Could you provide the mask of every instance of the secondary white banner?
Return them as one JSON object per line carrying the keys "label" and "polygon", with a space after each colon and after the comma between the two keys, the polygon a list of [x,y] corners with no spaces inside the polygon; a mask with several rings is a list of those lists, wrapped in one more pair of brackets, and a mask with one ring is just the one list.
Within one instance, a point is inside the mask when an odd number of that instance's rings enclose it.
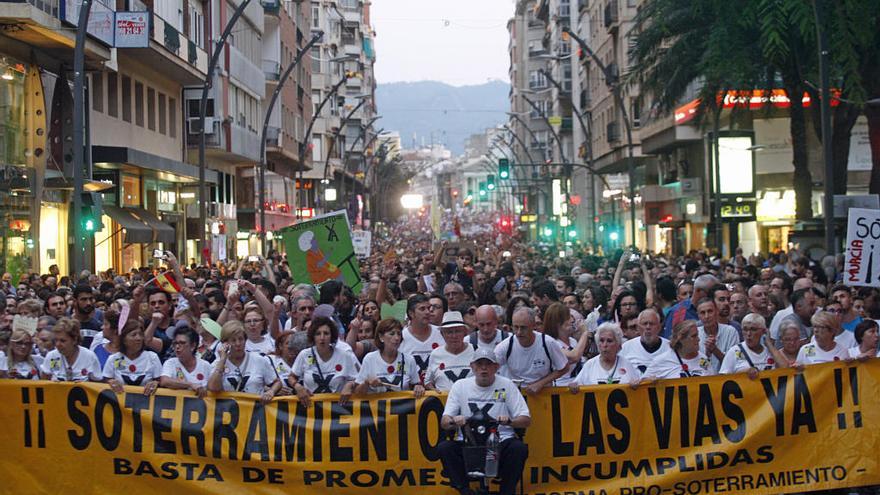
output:
{"label": "secondary white banner", "polygon": [[848,215],[847,240],[845,250],[845,266],[844,281],[846,285],[880,287],[880,210],[873,209],[849,208]]}

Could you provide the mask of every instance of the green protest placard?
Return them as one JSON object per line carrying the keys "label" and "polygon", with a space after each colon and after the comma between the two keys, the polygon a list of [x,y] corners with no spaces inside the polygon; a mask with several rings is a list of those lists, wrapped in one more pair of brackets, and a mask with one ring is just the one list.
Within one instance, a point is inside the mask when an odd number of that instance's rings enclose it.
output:
{"label": "green protest placard", "polygon": [[345,211],[337,211],[306,221],[295,224],[280,231],[286,251],[294,283],[304,283],[319,285],[329,280],[337,280],[349,286],[356,294],[360,288],[361,282],[358,262],[353,247],[349,223]]}
{"label": "green protest placard", "polygon": [[396,319],[402,323],[406,323],[407,313],[406,315],[407,301],[405,300],[401,300],[392,305],[387,303],[382,302],[380,313],[382,319],[391,318]]}

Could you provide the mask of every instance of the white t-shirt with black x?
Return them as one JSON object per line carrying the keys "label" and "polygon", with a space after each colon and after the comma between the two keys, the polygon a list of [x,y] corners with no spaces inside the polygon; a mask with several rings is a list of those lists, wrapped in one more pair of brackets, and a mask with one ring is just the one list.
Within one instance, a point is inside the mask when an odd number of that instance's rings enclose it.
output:
{"label": "white t-shirt with black x", "polygon": [[[468,418],[476,412],[481,410],[490,417],[497,420],[501,416],[508,416],[511,420],[519,416],[530,416],[528,407],[519,389],[510,379],[496,374],[493,383],[486,387],[477,386],[475,377],[471,377],[455,382],[450,391],[444,409],[443,415],[453,417],[460,415]],[[514,436],[514,429],[508,425],[500,425],[498,429],[500,440],[503,441]]]}
{"label": "white t-shirt with black x", "polygon": [[506,376],[512,380],[521,379],[526,384],[533,383],[543,378],[552,372],[565,368],[568,364],[568,360],[562,352],[560,346],[554,342],[554,339],[545,336],[539,332],[534,332],[534,342],[528,347],[523,347],[514,334],[497,345],[495,349],[495,354],[499,365],[506,366]]}

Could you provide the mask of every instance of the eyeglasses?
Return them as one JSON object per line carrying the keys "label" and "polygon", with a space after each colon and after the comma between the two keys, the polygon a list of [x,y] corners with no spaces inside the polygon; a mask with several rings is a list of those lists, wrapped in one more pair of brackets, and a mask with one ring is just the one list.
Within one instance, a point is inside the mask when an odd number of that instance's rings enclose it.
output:
{"label": "eyeglasses", "polygon": [[172,344],[173,347],[184,346],[186,346],[190,343],[187,341],[176,341],[172,342]]}
{"label": "eyeglasses", "polygon": [[263,319],[253,319],[251,320],[245,320],[244,323],[247,324],[254,325],[262,323]]}

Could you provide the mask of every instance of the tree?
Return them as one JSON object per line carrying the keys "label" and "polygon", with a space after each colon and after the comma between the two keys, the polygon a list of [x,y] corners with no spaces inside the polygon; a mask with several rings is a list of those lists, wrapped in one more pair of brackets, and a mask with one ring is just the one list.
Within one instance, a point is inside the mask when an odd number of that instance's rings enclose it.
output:
{"label": "tree", "polygon": [[796,218],[811,219],[812,180],[807,161],[807,121],[801,98],[806,90],[805,74],[812,70],[814,57],[810,7],[801,0],[648,0],[636,20],[636,36],[631,52],[634,63],[630,77],[657,96],[661,112],[671,110],[686,93],[692,83],[700,83],[701,114],[714,114],[719,92],[732,89],[769,91],[781,85],[791,102],[790,127],[793,148],[794,186],[796,197]]}

